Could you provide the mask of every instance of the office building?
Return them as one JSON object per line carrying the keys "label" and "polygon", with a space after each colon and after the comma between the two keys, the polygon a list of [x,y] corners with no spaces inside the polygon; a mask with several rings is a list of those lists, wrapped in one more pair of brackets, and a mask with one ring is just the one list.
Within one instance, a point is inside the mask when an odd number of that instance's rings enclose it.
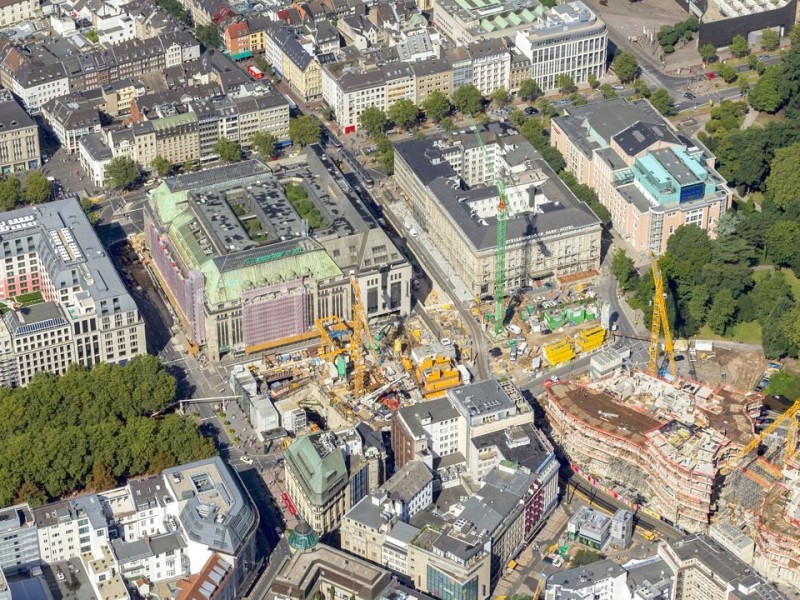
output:
{"label": "office building", "polygon": [[633,540],[633,513],[624,509],[617,509],[611,520],[610,541],[612,546],[623,549],[627,548]]}
{"label": "office building", "polygon": [[22,571],[29,571],[40,564],[41,560],[39,549],[37,530],[33,514],[28,504],[18,504],[0,510],[0,574],[4,573],[12,575]]}
{"label": "office building", "polygon": [[71,154],[78,151],[81,138],[93,133],[99,133],[101,129],[100,113],[95,105],[81,95],[73,95],[53,99],[45,103],[42,107],[41,114],[52,132],[66,150]]}
{"label": "office building", "polygon": [[0,90],[0,171],[3,175],[39,168],[41,164],[40,142],[38,128],[33,120],[17,102],[7,90]]}
{"label": "office building", "polygon": [[588,81],[591,75],[600,78],[605,74],[607,57],[607,33],[605,23],[580,0],[554,6],[531,27],[517,31],[514,40],[516,47],[530,61],[531,67],[530,76],[544,90],[558,90],[558,76],[564,74],[569,75],[575,83],[579,85]]}
{"label": "office building", "polygon": [[674,588],[672,598],[680,598],[684,600],[727,600],[731,598],[752,599],[768,598],[772,600],[784,600],[786,597],[754,570],[703,533],[696,533],[673,542],[662,541],[659,545],[658,554],[674,574]]}
{"label": "office building", "polygon": [[592,600],[597,599],[630,600],[631,596],[627,586],[627,572],[624,568],[609,560],[602,560],[587,565],[558,572],[548,577],[544,596],[544,600]]}
{"label": "office building", "polygon": [[294,29],[278,23],[273,23],[265,30],[265,57],[270,63],[273,69],[292,89],[299,96],[305,101],[316,99],[322,95],[322,80],[320,63],[316,59],[300,42]]}
{"label": "office building", "polygon": [[0,297],[6,300],[39,291],[43,301],[27,306],[17,306],[5,313],[0,326],[0,383],[10,386],[26,386],[35,373],[42,371],[63,374],[73,362],[88,367],[105,362],[123,364],[132,358],[146,352],[143,321],[137,307],[96,235],[76,197],[11,211],[0,215],[0,240],[5,258],[6,272],[0,283]]}
{"label": "office building", "polygon": [[528,285],[531,278],[581,274],[599,269],[601,224],[595,214],[568,189],[525,138],[502,123],[481,127],[482,145],[472,129],[423,140],[406,140],[395,145],[395,180],[416,220],[456,274],[477,298],[494,292],[499,189],[493,183],[495,176],[505,176],[507,224],[505,289]]}
{"label": "office building", "polygon": [[756,0],[744,3],[726,0],[713,1],[701,0],[695,3],[676,0],[680,7],[687,11],[699,21],[698,41],[699,47],[706,44],[711,44],[716,47],[723,47],[730,44],[734,36],[740,35],[748,39],[751,45],[757,44],[764,29],[773,29],[782,36],[787,36],[796,19],[797,4],[796,0],[780,0],[776,2]]}
{"label": "office building", "polygon": [[510,2],[499,0],[433,0],[433,26],[458,45],[465,45],[481,40],[508,37],[513,37],[516,31],[533,26],[546,18],[546,9],[535,0],[514,0]]}
{"label": "office building", "polygon": [[564,156],[567,168],[577,179],[595,190],[601,203],[609,210],[615,228],[631,246],[641,253],[653,252],[659,254],[665,251],[669,236],[680,226],[693,224],[707,230],[713,237],[718,221],[731,204],[731,192],[725,181],[714,169],[714,156],[696,142],[679,133],[644,100],[628,102],[622,98],[582,107],[568,108],[564,116],[554,119],[551,126],[551,142]]}
{"label": "office building", "polygon": [[[367,211],[360,209],[360,202],[318,146],[311,146],[298,159],[266,165],[254,160],[169,178],[153,191],[145,213],[146,236],[154,271],[186,331],[189,342],[202,349],[212,361],[231,351],[254,352],[281,345],[295,336],[314,334],[316,320],[334,315],[349,321],[352,317],[350,272],[357,277],[367,318],[410,313],[411,266]],[[286,196],[286,185],[300,186],[314,208],[314,228]]]}

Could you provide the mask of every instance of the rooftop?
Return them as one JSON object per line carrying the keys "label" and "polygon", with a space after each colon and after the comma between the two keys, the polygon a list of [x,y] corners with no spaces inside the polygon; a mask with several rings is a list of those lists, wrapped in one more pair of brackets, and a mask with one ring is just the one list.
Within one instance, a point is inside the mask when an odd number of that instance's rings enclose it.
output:
{"label": "rooftop", "polygon": [[405,503],[410,502],[427,485],[433,481],[433,476],[431,472],[425,464],[419,461],[409,461],[379,488],[384,491],[391,500],[398,500]]}
{"label": "rooftop", "polygon": [[327,432],[321,432],[297,438],[285,451],[284,456],[287,467],[292,471],[312,505],[323,505],[328,501],[329,497],[339,491],[347,483],[347,470],[343,450],[337,446],[334,434]]}
{"label": "rooftop", "polygon": [[471,444],[480,451],[495,446],[506,461],[510,461],[528,469],[536,474],[553,455],[553,451],[548,442],[531,422],[521,425],[471,438]]}
{"label": "rooftop", "polygon": [[610,578],[616,578],[625,574],[625,569],[610,560],[604,559],[584,566],[557,572],[547,578],[547,589],[557,586],[566,591],[573,590],[580,590],[593,587],[598,583]]}
{"label": "rooftop", "polygon": [[421,437],[425,435],[424,425],[441,422],[446,420],[457,419],[459,414],[447,397],[441,398],[401,408],[397,412],[395,418],[400,417],[410,430],[415,437]]}
{"label": "rooftop", "polygon": [[447,390],[446,395],[465,416],[474,417],[492,415],[500,412],[507,414],[514,412],[516,407],[515,403],[497,379],[493,378]]}

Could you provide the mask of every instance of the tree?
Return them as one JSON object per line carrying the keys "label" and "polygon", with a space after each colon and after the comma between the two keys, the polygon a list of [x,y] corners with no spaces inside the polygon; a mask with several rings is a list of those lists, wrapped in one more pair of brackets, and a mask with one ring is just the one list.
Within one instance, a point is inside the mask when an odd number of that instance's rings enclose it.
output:
{"label": "tree", "polygon": [[235,142],[224,137],[222,137],[217,140],[212,149],[214,153],[218,155],[220,159],[229,162],[238,162],[242,160],[242,150],[238,143]]}
{"label": "tree", "polygon": [[754,109],[762,112],[773,113],[777,112],[783,105],[786,99],[784,82],[781,69],[776,66],[774,67],[769,67],[761,77],[756,82],[750,91],[748,98],[750,104]]}
{"label": "tree", "polygon": [[518,95],[518,96],[524,100],[533,101],[542,95],[542,91],[539,85],[535,80],[528,78],[521,80]]}
{"label": "tree", "polygon": [[452,117],[447,116],[441,120],[440,124],[444,131],[449,132],[455,130],[455,123]]}
{"label": "tree", "polygon": [[38,485],[29,481],[25,481],[19,489],[14,499],[15,504],[27,503],[35,508],[45,504],[48,500],[46,495]]}
{"label": "tree", "polygon": [[674,46],[678,42],[680,35],[675,29],[675,27],[670,25],[663,25],[660,29],[657,35],[658,42],[662,49],[667,46]]}
{"label": "tree", "polygon": [[795,144],[777,150],[770,164],[770,174],[766,181],[766,190],[772,202],[783,211],[787,210],[800,199],[800,143]]}
{"label": "tree", "polygon": [[669,91],[664,88],[660,88],[655,90],[650,97],[650,101],[655,108],[664,116],[669,116],[675,114],[675,106],[674,101]]}
{"label": "tree", "polygon": [[635,268],[633,261],[627,254],[623,248],[618,248],[614,254],[611,266],[611,272],[617,280],[621,288],[626,291],[635,288],[638,281],[638,273]]}
{"label": "tree", "polygon": [[396,101],[389,107],[388,114],[389,118],[398,126],[404,129],[407,129],[416,124],[419,118],[419,108],[409,99],[402,98]]}
{"label": "tree", "polygon": [[746,38],[741,35],[735,35],[729,45],[729,50],[734,57],[741,58],[745,56],[750,53],[750,48]]}
{"label": "tree", "polygon": [[277,143],[276,137],[270,133],[265,131],[258,131],[251,136],[250,142],[252,147],[264,158],[271,158],[275,154]]}
{"label": "tree", "polygon": [[634,55],[626,52],[618,52],[611,63],[611,67],[621,82],[627,83],[635,79],[639,70],[639,65]]}
{"label": "tree", "polygon": [[196,27],[195,36],[206,48],[213,49],[219,48],[221,44],[221,40],[218,28],[213,24],[208,24],[206,25],[200,25]]}
{"label": "tree", "polygon": [[588,549],[579,549],[573,556],[570,562],[570,567],[575,568],[588,565],[598,561],[603,558],[602,554]]}
{"label": "tree", "polygon": [[611,99],[617,97],[617,93],[609,83],[604,83],[598,87],[604,99]]}
{"label": "tree", "polygon": [[713,44],[707,43],[699,48],[699,53],[704,63],[712,63],[718,60],[717,49]]}
{"label": "tree", "polygon": [[562,94],[569,94],[577,90],[573,77],[567,73],[562,73],[557,76],[556,81],[556,86]]}
{"label": "tree", "polygon": [[141,175],[141,168],[139,164],[131,158],[123,156],[119,156],[112,159],[105,168],[105,178],[106,182],[111,188],[119,190],[124,189],[129,189],[139,182]]}
{"label": "tree", "polygon": [[99,42],[99,36],[97,32],[93,29],[89,29],[84,35],[85,38],[92,43],[95,44]]}
{"label": "tree", "polygon": [[727,83],[731,83],[737,79],[738,75],[735,69],[730,65],[726,63],[721,65],[718,70],[719,76],[721,78]]}
{"label": "tree", "polygon": [[386,127],[387,120],[385,112],[376,106],[372,105],[365,108],[359,117],[359,122],[362,128],[369,136],[374,138],[383,134]]}
{"label": "tree", "polygon": [[765,238],[767,251],[768,255],[776,265],[783,266],[789,266],[800,272],[800,245],[797,244],[800,239],[800,224],[789,220],[779,220],[766,233]]}
{"label": "tree", "polygon": [[188,173],[193,171],[195,167],[195,163],[196,162],[191,159],[186,159],[183,164],[182,166],[182,170],[184,173]]}
{"label": "tree", "polygon": [[290,119],[289,128],[289,135],[292,142],[303,146],[318,143],[320,139],[321,131],[320,125],[316,119],[309,115],[305,115]]}
{"label": "tree", "polygon": [[740,95],[743,96],[749,95],[750,89],[750,83],[747,77],[740,73],[737,79],[737,86],[740,92]]}
{"label": "tree", "polygon": [[705,320],[711,295],[708,289],[702,285],[696,285],[691,288],[689,300],[687,307],[687,311],[689,315],[696,324],[702,324]]}
{"label": "tree", "polygon": [[594,73],[590,73],[587,78],[587,81],[592,89],[596,89],[600,86],[600,82],[596,74]]}
{"label": "tree", "polygon": [[511,97],[509,93],[504,86],[500,86],[493,91],[491,95],[491,99],[494,104],[500,108],[505,108],[510,101]]}
{"label": "tree", "polygon": [[387,175],[391,175],[394,170],[394,148],[390,140],[384,135],[377,143],[378,162]]}
{"label": "tree", "polygon": [[473,84],[467,84],[459,87],[453,94],[453,103],[456,109],[465,114],[474,115],[482,111],[483,98],[479,90]]}
{"label": "tree", "polygon": [[23,195],[24,200],[29,204],[39,204],[51,199],[52,191],[51,185],[47,178],[39,171],[34,170],[27,173],[25,179],[25,183]]}
{"label": "tree", "polygon": [[7,211],[13,209],[14,207],[21,198],[22,186],[21,181],[12,175],[9,175],[0,182],[0,210]]}
{"label": "tree", "polygon": [[646,82],[643,79],[639,78],[634,81],[634,89],[637,95],[643,98],[648,98],[652,95],[652,91]]}
{"label": "tree", "polygon": [[733,319],[736,311],[736,304],[730,291],[726,289],[722,289],[715,297],[707,313],[706,321],[713,332],[719,335],[724,335],[728,327],[733,323]]}
{"label": "tree", "polygon": [[91,476],[86,487],[95,492],[116,488],[117,481],[112,472],[109,466],[101,462],[97,461],[93,466]]}
{"label": "tree", "polygon": [[747,64],[752,70],[756,71],[758,75],[763,75],[768,67],[763,62],[759,60],[757,56],[750,54],[747,58]]}
{"label": "tree", "polygon": [[168,175],[172,169],[172,163],[162,156],[158,155],[151,161],[150,165],[156,172],[159,176],[164,177]]}
{"label": "tree", "polygon": [[778,32],[771,28],[762,29],[761,36],[760,45],[763,50],[772,51],[778,48],[780,44],[780,36]]}
{"label": "tree", "polygon": [[430,92],[422,103],[422,107],[428,119],[438,123],[450,114],[452,107],[450,101],[444,92],[438,90],[434,90]]}
{"label": "tree", "polygon": [[790,40],[792,47],[800,45],[800,24],[795,23],[792,28],[789,35]]}

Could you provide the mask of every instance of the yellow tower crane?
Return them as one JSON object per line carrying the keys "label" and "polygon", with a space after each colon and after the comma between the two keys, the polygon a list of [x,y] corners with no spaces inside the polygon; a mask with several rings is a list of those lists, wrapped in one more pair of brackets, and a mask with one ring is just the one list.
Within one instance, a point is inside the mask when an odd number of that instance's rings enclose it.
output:
{"label": "yellow tower crane", "polygon": [[670,369],[673,379],[677,380],[677,369],[675,361],[673,344],[667,314],[664,290],[663,277],[655,257],[651,257],[651,265],[655,288],[653,300],[653,310],[651,326],[651,334],[649,352],[649,370],[652,375],[658,376],[659,372],[658,365],[658,354],[661,331],[663,328],[665,352],[669,360]]}
{"label": "yellow tower crane", "polygon": [[[721,474],[725,475],[735,469],[741,460],[754,449],[757,448],[764,439],[773,432],[787,419],[792,419],[793,423],[790,423],[789,432],[791,436],[792,426],[797,420],[797,415],[800,410],[800,398],[797,398],[791,407],[771,423],[757,436],[749,443],[741,449],[733,454],[720,469]],[[785,451],[788,458],[790,455],[791,447],[787,443]]]}
{"label": "yellow tower crane", "polygon": [[789,424],[783,458],[783,463],[785,466],[794,455],[797,449],[797,444],[798,428],[800,425],[800,421],[795,417],[791,419]]}
{"label": "yellow tower crane", "polygon": [[365,335],[367,325],[366,318],[361,300],[361,294],[359,285],[355,275],[351,275],[351,285],[354,296],[352,308],[353,322],[353,335],[350,342],[350,358],[353,364],[353,391],[357,400],[364,395],[366,383],[366,372],[364,344]]}

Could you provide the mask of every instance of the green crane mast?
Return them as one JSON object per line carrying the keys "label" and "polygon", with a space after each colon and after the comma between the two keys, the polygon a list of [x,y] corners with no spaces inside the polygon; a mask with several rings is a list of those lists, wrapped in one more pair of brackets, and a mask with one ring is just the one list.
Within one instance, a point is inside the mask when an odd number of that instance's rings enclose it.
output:
{"label": "green crane mast", "polygon": [[495,267],[495,282],[493,295],[495,299],[495,312],[494,331],[496,335],[503,331],[505,312],[503,308],[503,300],[505,288],[506,244],[506,232],[507,222],[505,185],[496,170],[489,163],[489,157],[478,127],[472,119],[472,126],[484,156],[486,169],[491,168],[493,175],[493,181],[498,190],[499,196],[497,220]]}

